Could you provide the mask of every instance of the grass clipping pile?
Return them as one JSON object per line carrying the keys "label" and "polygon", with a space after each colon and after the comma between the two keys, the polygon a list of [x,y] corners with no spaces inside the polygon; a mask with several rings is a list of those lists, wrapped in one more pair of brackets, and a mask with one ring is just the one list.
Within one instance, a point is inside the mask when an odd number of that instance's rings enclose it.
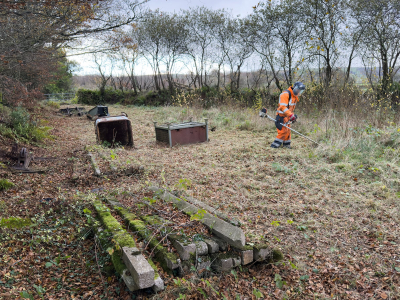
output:
{"label": "grass clipping pile", "polygon": [[[324,144],[318,148],[293,135],[293,150],[268,148],[276,134],[273,124],[261,119],[253,112],[226,108],[205,110],[183,110],[179,108],[122,108],[129,115],[134,117],[134,142],[137,149],[109,149],[95,145],[93,123],[83,118],[48,117],[49,125],[55,128],[51,133],[58,139],[47,142],[46,148],[30,149],[43,152],[42,156],[55,156],[63,158],[51,164],[48,174],[12,174],[5,168],[1,168],[1,177],[16,185],[0,192],[3,215],[29,220],[33,223],[20,228],[1,227],[0,298],[7,299],[28,295],[50,299],[88,298],[127,299],[131,296],[117,278],[107,271],[110,266],[108,254],[101,250],[90,236],[82,210],[90,207],[90,201],[81,195],[100,187],[126,205],[132,205],[145,196],[144,192],[150,183],[178,190],[203,202],[240,221],[247,240],[256,242],[266,240],[286,254],[284,261],[268,265],[256,264],[206,278],[191,276],[178,279],[163,274],[167,288],[156,296],[139,292],[134,295],[139,298],[170,299],[180,298],[239,299],[249,298],[282,299],[338,298],[343,299],[395,299],[400,297],[399,186],[399,133],[394,125],[379,129],[357,122],[357,130],[343,130],[342,125],[350,126],[351,122],[328,118],[323,124],[304,116],[297,124],[299,131]],[[156,143],[152,120],[165,123],[187,121],[191,116],[194,120],[208,117],[216,131],[210,132],[210,143],[173,147]],[[104,175],[111,166],[124,170],[134,166],[143,166],[143,173],[125,176]],[[103,174],[97,177],[93,175],[85,148],[101,157],[99,166]],[[121,107],[110,107],[110,115],[116,115],[121,111]],[[323,130],[325,122],[329,123],[330,132]],[[8,151],[7,145],[2,145],[1,152]],[[2,163],[7,165],[7,160],[2,156]],[[343,138],[343,131],[350,135]],[[182,182],[190,183],[183,187]]]}

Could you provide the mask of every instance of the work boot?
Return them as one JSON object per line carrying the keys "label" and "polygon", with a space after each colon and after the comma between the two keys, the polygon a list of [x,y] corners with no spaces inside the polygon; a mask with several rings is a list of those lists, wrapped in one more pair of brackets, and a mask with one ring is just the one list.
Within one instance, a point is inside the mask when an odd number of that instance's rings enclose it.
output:
{"label": "work boot", "polygon": [[291,149],[293,148],[289,145],[283,145],[283,148]]}

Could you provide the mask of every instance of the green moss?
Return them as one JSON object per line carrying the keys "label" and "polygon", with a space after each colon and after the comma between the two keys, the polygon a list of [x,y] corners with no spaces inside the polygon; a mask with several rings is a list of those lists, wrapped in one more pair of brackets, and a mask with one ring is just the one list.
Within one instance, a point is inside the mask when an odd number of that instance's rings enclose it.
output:
{"label": "green moss", "polygon": [[0,179],[0,191],[5,190],[7,190],[15,186],[14,184],[6,179]]}
{"label": "green moss", "polygon": [[[122,259],[121,252],[119,251],[114,251],[111,255],[111,260],[113,267],[117,273],[121,275],[123,271],[126,267]],[[104,230],[103,231],[97,234],[97,236],[99,239],[100,244],[103,249],[106,249],[113,246],[110,241],[111,241],[112,234],[111,233]],[[94,225],[94,229],[96,233],[98,228],[98,227]]]}
{"label": "green moss", "polygon": [[[171,260],[174,264],[175,264],[179,263],[177,261],[177,256],[173,253],[172,253],[165,251],[167,253],[164,253],[164,256]],[[163,248],[164,250],[166,249],[164,248]]]}
{"label": "green moss", "polygon": [[159,226],[166,224],[171,224],[171,222],[166,220],[164,220],[158,216],[142,216],[141,219],[145,221],[147,223],[151,225],[161,225]]}
{"label": "green moss", "polygon": [[111,232],[113,236],[113,239],[119,247],[136,247],[136,243],[129,233],[126,232],[115,218],[110,213],[108,208],[99,201],[95,201],[94,204],[95,208],[98,213],[101,223],[105,226],[106,230]]}
{"label": "green moss", "polygon": [[255,247],[248,245],[244,245],[246,246],[239,247],[235,247],[234,250],[239,251],[237,250],[241,251],[252,250],[256,247],[254,246]]}
{"label": "green moss", "polygon": [[155,273],[154,279],[156,279],[160,276],[159,275],[157,267],[151,259],[149,257],[148,261],[150,265],[153,269]]}
{"label": "green moss", "polygon": [[259,250],[269,248],[269,244],[265,243],[263,244],[257,244],[253,246],[254,250]]}
{"label": "green moss", "polygon": [[141,219],[145,221],[147,223],[148,223],[152,225],[162,225],[162,222],[159,220],[154,217],[156,216],[142,216]]}
{"label": "green moss", "polygon": [[28,218],[21,218],[15,217],[12,217],[8,218],[2,218],[0,221],[0,227],[15,228],[20,228],[31,225],[32,223],[30,219]]}
{"label": "green moss", "polygon": [[123,270],[127,268],[126,267],[122,259],[122,256],[120,252],[115,250],[111,256],[111,260],[115,269],[118,274],[122,275]]}
{"label": "green moss", "polygon": [[121,233],[114,234],[114,239],[121,248],[124,247],[129,247],[131,248],[136,247],[136,243],[135,242],[129,233],[125,232],[121,232]]}
{"label": "green moss", "polygon": [[278,261],[283,260],[284,256],[282,252],[278,249],[273,249],[272,253],[272,257],[274,261]]}
{"label": "green moss", "polygon": [[120,225],[116,219],[108,212],[104,213],[105,212],[100,212],[99,214],[102,224],[109,230],[117,230],[122,229]]}

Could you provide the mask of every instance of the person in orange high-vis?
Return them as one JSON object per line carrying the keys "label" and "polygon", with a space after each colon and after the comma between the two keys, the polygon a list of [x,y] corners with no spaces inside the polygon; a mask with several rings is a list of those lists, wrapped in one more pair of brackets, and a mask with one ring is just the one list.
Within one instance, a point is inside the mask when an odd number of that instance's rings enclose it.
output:
{"label": "person in orange high-vis", "polygon": [[278,134],[274,141],[271,145],[272,148],[279,148],[282,144],[284,148],[291,148],[291,130],[281,125],[282,123],[290,128],[290,124],[295,122],[298,116],[294,114],[296,104],[299,100],[299,98],[305,89],[305,85],[301,82],[296,82],[293,86],[282,92],[279,97],[279,106],[277,110],[275,124],[277,128]]}

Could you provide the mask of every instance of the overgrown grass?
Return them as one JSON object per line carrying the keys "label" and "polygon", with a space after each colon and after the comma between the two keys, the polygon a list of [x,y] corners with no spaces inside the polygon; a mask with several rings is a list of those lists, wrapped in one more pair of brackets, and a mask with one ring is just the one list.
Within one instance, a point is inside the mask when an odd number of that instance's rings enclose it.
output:
{"label": "overgrown grass", "polygon": [[359,120],[350,115],[344,114],[337,116],[330,114],[327,118],[318,120],[307,119],[301,122],[300,130],[319,142],[321,145],[308,155],[315,156],[328,162],[337,165],[339,170],[352,176],[356,181],[362,178],[366,178],[368,182],[380,183],[380,186],[390,187],[396,191],[400,191],[400,182],[397,175],[400,174],[400,130],[397,124],[393,122],[389,122],[385,125],[379,127],[368,122],[370,120]]}
{"label": "overgrown grass", "polygon": [[168,107],[168,109],[153,108],[158,112],[155,116],[155,121],[162,123],[170,122],[174,123],[190,121],[191,117],[193,121],[203,122],[206,117],[209,123],[209,127],[211,128],[215,127],[216,130],[232,130],[237,129],[247,131],[262,132],[271,127],[274,123],[266,119],[260,118],[257,111],[254,109],[241,109],[234,107],[225,107],[205,109],[186,107]]}

